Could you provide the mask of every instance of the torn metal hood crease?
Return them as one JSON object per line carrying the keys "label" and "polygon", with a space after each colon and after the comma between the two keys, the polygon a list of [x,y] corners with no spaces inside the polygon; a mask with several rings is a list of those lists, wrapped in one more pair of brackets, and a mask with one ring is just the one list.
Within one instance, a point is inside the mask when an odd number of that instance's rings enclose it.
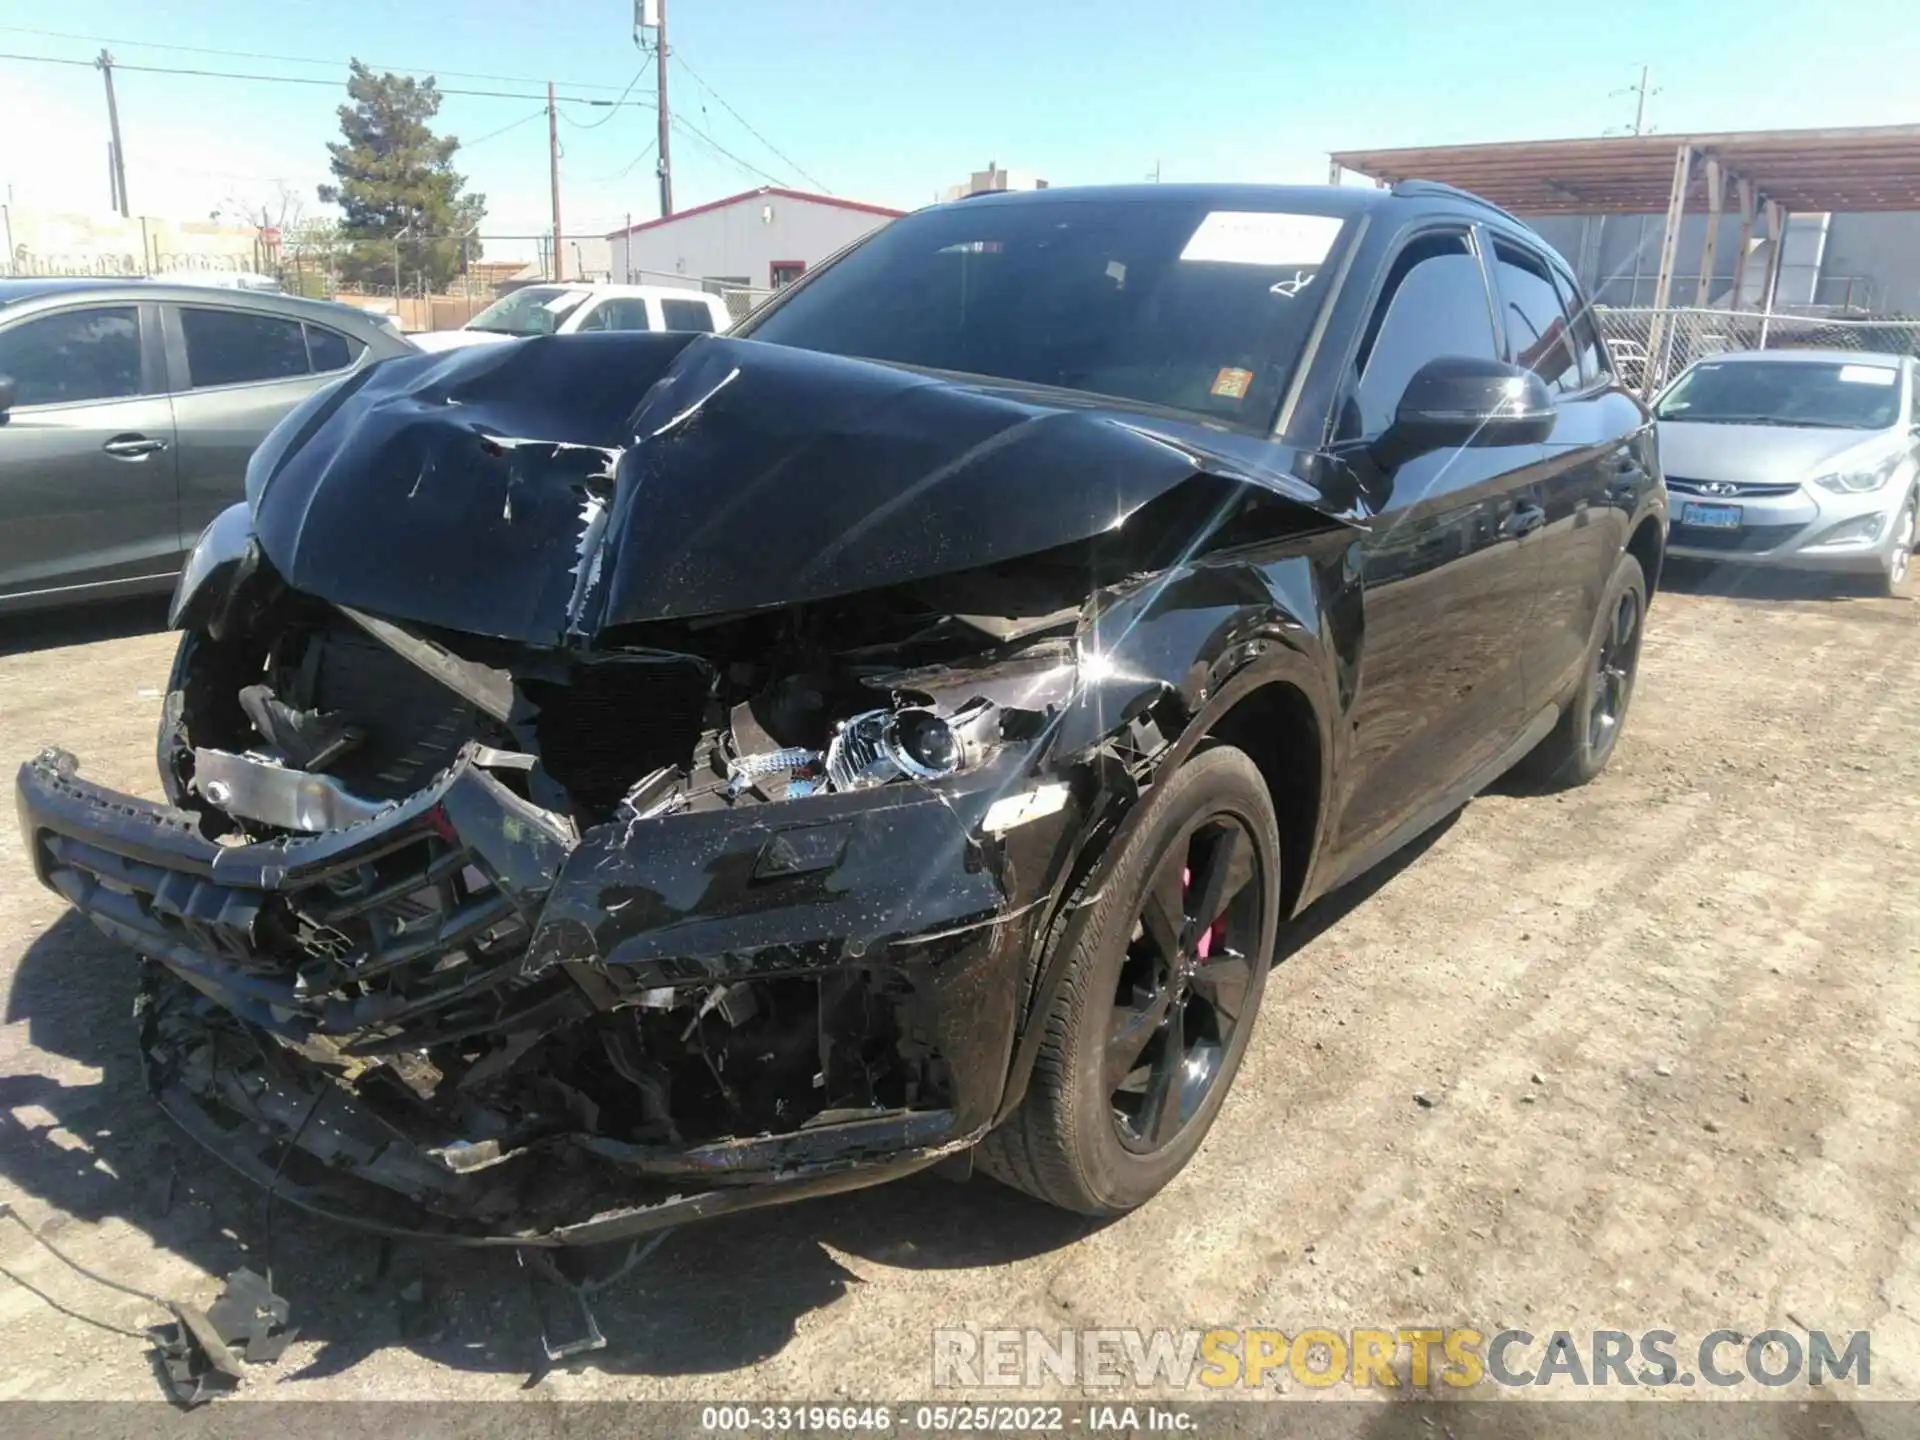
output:
{"label": "torn metal hood crease", "polygon": [[661,333],[549,338],[388,362],[342,393],[326,416],[276,455],[255,496],[255,524],[265,553],[292,586],[343,605],[450,629],[550,647],[589,640],[603,627],[730,613],[824,599],[1001,563],[1099,535],[1198,472],[1258,486],[1342,522],[1361,517],[1354,495],[1301,477],[1314,459],[1267,439],[1097,398],[942,376],[745,340]]}

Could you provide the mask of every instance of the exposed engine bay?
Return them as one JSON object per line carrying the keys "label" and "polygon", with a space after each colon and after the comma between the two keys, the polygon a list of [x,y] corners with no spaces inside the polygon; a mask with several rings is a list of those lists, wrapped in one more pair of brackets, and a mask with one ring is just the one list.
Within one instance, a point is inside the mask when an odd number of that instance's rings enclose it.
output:
{"label": "exposed engine bay", "polygon": [[[1012,739],[1033,740],[1071,684],[1073,609],[1019,622],[937,612],[925,597],[881,596],[713,623],[658,628],[643,637],[656,643],[583,658],[524,653],[450,636],[432,638],[276,588],[238,635],[190,637],[174,681],[162,759],[169,791],[217,844],[236,848],[377,821],[469,753],[501,784],[570,832],[954,776]],[[385,1071],[379,1082],[394,1097],[524,1141],[546,1129],[586,1128],[622,1145],[692,1145],[726,1135],[781,1134],[820,1121],[942,1105],[948,1093],[943,1059],[923,1040],[895,988],[855,968],[827,975],[618,989],[594,1023],[551,1035],[450,1034],[424,1046],[414,1025],[373,1026],[352,1036],[339,1055]],[[292,969],[301,1001],[354,1009],[441,994],[526,952],[532,924],[459,850],[428,836],[266,907],[254,962]]]}

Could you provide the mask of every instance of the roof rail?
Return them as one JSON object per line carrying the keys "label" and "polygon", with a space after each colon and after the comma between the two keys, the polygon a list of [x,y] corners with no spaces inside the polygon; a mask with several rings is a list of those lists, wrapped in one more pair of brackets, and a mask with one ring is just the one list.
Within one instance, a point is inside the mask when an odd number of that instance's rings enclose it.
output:
{"label": "roof rail", "polygon": [[1444,182],[1413,178],[1398,180],[1392,187],[1392,193],[1397,196],[1444,196],[1466,201],[1493,212],[1531,231],[1533,227],[1516,215],[1475,193]]}

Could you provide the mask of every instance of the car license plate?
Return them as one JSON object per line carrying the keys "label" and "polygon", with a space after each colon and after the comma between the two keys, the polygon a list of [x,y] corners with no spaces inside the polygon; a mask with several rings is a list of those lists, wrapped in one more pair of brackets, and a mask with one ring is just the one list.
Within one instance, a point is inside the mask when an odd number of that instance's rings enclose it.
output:
{"label": "car license plate", "polygon": [[1683,524],[1712,528],[1739,528],[1742,521],[1742,506],[1730,505],[1684,503],[1682,509],[1681,520]]}

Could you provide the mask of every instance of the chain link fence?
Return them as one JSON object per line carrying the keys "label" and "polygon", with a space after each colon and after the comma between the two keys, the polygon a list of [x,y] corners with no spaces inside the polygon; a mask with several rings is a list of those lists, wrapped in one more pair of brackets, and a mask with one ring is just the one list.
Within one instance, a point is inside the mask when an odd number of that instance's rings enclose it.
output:
{"label": "chain link fence", "polygon": [[1901,355],[1920,355],[1920,318],[1895,316],[1878,318],[1770,314],[1702,308],[1618,308],[1595,305],[1593,313],[1612,356],[1616,372],[1630,386],[1649,396],[1697,360],[1728,351],[1820,348]]}

